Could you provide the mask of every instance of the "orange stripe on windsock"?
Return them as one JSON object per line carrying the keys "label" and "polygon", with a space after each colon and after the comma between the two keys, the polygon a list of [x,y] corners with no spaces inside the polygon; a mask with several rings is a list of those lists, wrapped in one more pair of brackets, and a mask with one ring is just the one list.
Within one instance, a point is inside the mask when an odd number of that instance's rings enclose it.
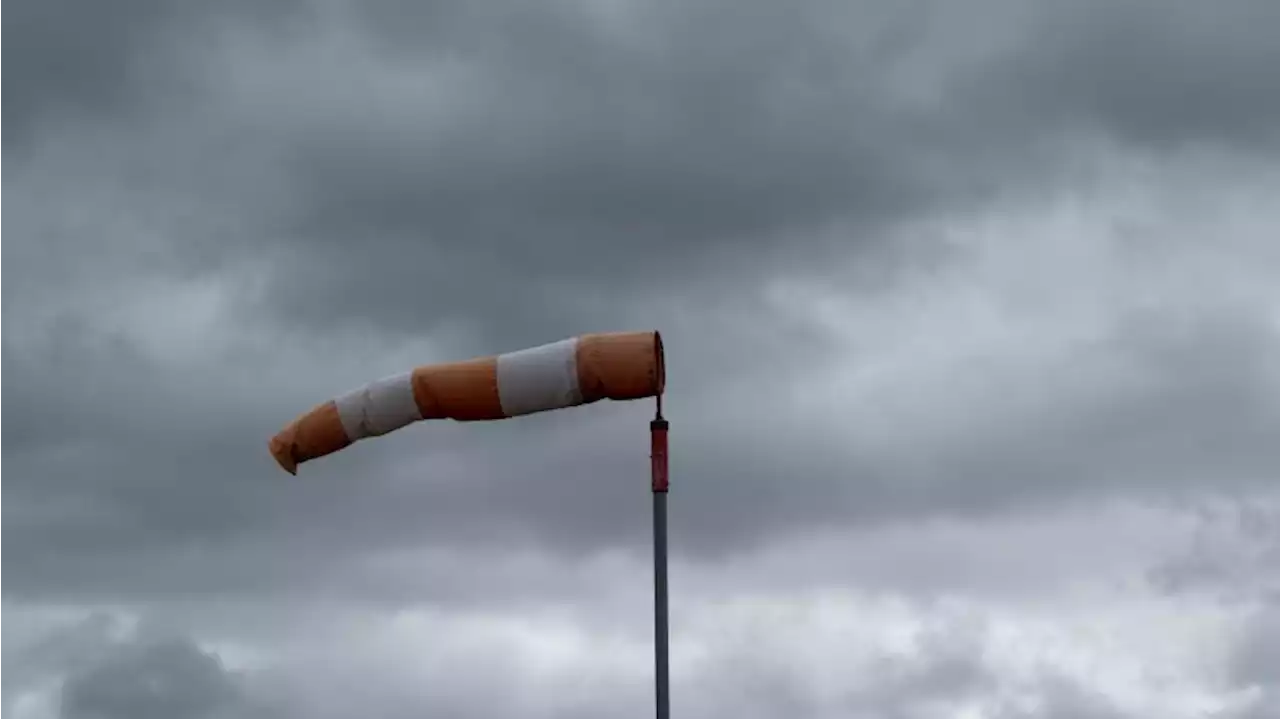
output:
{"label": "orange stripe on windsock", "polygon": [[585,335],[579,338],[576,354],[578,382],[585,404],[602,399],[629,400],[655,396],[663,392],[665,384],[664,353],[660,335],[657,331]]}
{"label": "orange stripe on windsock", "polygon": [[335,452],[360,439],[381,435],[422,419],[453,419],[459,421],[495,420],[590,403],[603,399],[632,400],[661,394],[666,383],[662,342],[657,331],[587,335],[516,352],[453,363],[423,366],[406,373],[384,378],[317,407],[293,421],[270,441],[270,452],[285,470],[295,474],[300,463]]}
{"label": "orange stripe on windsock", "polygon": [[316,407],[294,420],[272,439],[269,444],[270,451],[282,468],[292,474],[296,474],[298,464],[330,454],[346,447],[351,443],[344,431],[335,402],[330,401]]}
{"label": "orange stripe on windsock", "polygon": [[484,357],[467,361],[418,367],[412,371],[413,396],[423,419],[450,419],[465,421],[500,419],[503,415],[498,392],[497,357]]}

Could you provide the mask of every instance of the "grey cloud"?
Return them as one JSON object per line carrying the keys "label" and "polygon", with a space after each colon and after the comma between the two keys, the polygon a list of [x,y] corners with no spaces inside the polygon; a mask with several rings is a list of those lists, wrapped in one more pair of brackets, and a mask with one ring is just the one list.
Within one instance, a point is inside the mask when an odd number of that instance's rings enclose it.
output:
{"label": "grey cloud", "polygon": [[263,25],[279,24],[294,3],[217,3],[130,0],[105,4],[74,0],[13,2],[4,29],[4,55],[13,70],[3,92],[9,109],[4,118],[5,151],[21,154],[27,143],[40,137],[83,130],[88,123],[128,123],[149,112],[167,112],[191,99],[191,75],[199,72],[197,64],[202,33],[230,17]]}
{"label": "grey cloud", "polygon": [[[1256,586],[1245,596],[1228,597],[1239,605],[1241,620],[1237,638],[1228,657],[1225,679],[1233,689],[1247,697],[1238,712],[1230,715],[1239,719],[1263,719],[1273,716],[1280,696],[1280,604],[1274,591],[1260,595]],[[1256,572],[1270,572],[1275,564],[1273,557],[1271,565],[1251,567]]]}
{"label": "grey cloud", "polygon": [[[815,691],[804,669],[771,652],[768,644],[726,644],[714,670],[689,682],[708,684],[711,691],[699,692],[699,701],[685,710],[711,716],[720,710],[731,716],[882,717],[889,719],[921,719],[951,715],[964,709],[980,709],[984,715],[1010,719],[1120,719],[1127,715],[1105,697],[1089,690],[1070,678],[1048,669],[1034,674],[1016,703],[1005,698],[1011,683],[983,659],[984,626],[967,625],[961,620],[944,622],[919,631],[909,654],[885,655],[865,665],[845,667],[841,690]],[[692,694],[690,685],[681,689]]]}
{"label": "grey cloud", "polygon": [[[532,542],[576,558],[612,549],[647,552],[645,407],[591,407],[570,415],[475,428],[428,424],[354,448],[316,465],[298,480],[277,476],[260,444],[295,407],[274,400],[246,424],[237,396],[213,380],[193,389],[141,359],[113,354],[73,345],[62,355],[39,354],[29,360],[85,380],[98,394],[88,406],[52,404],[60,387],[31,381],[5,395],[5,410],[28,421],[6,425],[10,472],[5,534],[17,550],[8,571],[19,580],[9,592],[186,593],[271,592],[323,584],[387,549],[420,546],[499,551]],[[974,515],[1070,501],[1088,503],[1101,495],[1167,500],[1175,494],[1194,499],[1207,491],[1247,491],[1270,477],[1278,412],[1265,374],[1275,352],[1250,321],[1213,315],[1188,323],[1144,315],[1119,325],[1102,356],[1133,359],[1147,380],[1138,388],[1098,386],[1094,397],[1045,396],[1058,408],[1029,420],[1001,419],[998,403],[987,407],[995,422],[974,426],[959,443],[937,442],[898,456],[863,450],[856,432],[835,448],[827,440],[839,431],[812,417],[762,413],[723,393],[671,400],[676,498],[672,539],[682,554],[707,561],[767,545],[776,537],[836,525],[865,524],[951,514]],[[78,449],[23,444],[40,426],[86,437]],[[173,407],[197,405],[202,411],[172,428]],[[1199,420],[1206,412],[1217,418],[1212,433]],[[129,416],[111,414],[121,405],[134,408]],[[1025,381],[1039,385],[1039,370]]]}
{"label": "grey cloud", "polygon": [[1280,613],[1274,600],[1270,604],[1255,612],[1245,624],[1242,639],[1235,649],[1228,670],[1228,677],[1239,689],[1257,692],[1252,700],[1240,714],[1240,719],[1261,719],[1272,716],[1280,695]]}
{"label": "grey cloud", "polygon": [[1185,546],[1170,549],[1169,556],[1150,571],[1153,583],[1172,593],[1208,593],[1241,608],[1242,613],[1252,603],[1260,600],[1275,601],[1280,595],[1280,586],[1275,583],[1276,570],[1280,568],[1280,511],[1274,497],[1264,492],[1224,493],[1217,500],[1199,506],[1192,540]]}
{"label": "grey cloud", "polygon": [[1037,701],[1037,709],[1027,709],[1004,707],[996,711],[994,715],[1000,719],[1123,719],[1137,716],[1121,709],[1114,703],[1098,693],[1062,677],[1050,675],[1043,681]]}
{"label": "grey cloud", "polygon": [[1233,661],[1232,673],[1235,678],[1246,683],[1268,685],[1280,685],[1280,623],[1274,611],[1260,613],[1249,626],[1249,630]]}
{"label": "grey cloud", "polygon": [[[859,352],[760,300],[771,278],[822,275],[861,299],[911,294],[967,251],[931,237],[905,244],[895,230],[932,215],[988,208],[987,200],[1073,189],[1071,168],[1081,145],[1127,157],[1163,157],[1209,145],[1273,165],[1279,100],[1271,4],[1089,3],[1060,8],[901,3],[891,9],[816,1],[780,9],[767,3],[510,4],[414,3],[218,4],[10,4],[4,188],[9,204],[3,360],[12,388],[5,398],[7,598],[67,600],[233,598],[424,592],[420,585],[361,584],[386,554],[432,546],[450,557],[424,575],[468,579],[430,589],[432,599],[464,603],[513,581],[485,575],[493,558],[527,546],[579,559],[597,551],[646,552],[645,406],[599,408],[496,427],[425,426],[355,448],[286,481],[267,458],[263,440],[291,415],[365,377],[380,349],[430,339],[449,358],[513,349],[586,331],[658,326],[670,336],[674,547],[689,561],[713,562],[823,527],[1024,510],[1028,505],[1253,491],[1274,476],[1278,422],[1275,335],[1265,311],[1239,306],[1189,316],[1178,307],[1116,317],[1112,336],[1023,376],[993,376],[966,364],[917,415],[875,417],[873,404],[791,412],[781,378],[807,373],[797,362],[859,364]],[[866,437],[872,425],[909,421],[935,411],[964,416],[963,431],[915,437],[908,450],[884,451]],[[949,696],[989,680],[962,662],[910,670],[895,688]],[[174,313],[160,351],[120,327],[123,302]],[[213,321],[169,295],[175,287],[223,282],[235,296]],[[1137,366],[1140,381],[1114,380],[1093,362]],[[804,706],[803,690],[776,686],[779,706]],[[215,672],[189,654],[192,682],[217,682]],[[1040,398],[1022,413],[1002,401],[1017,392]],[[206,358],[178,352],[181,343],[208,345]],[[971,368],[988,383],[965,395]],[[103,674],[88,670],[76,681],[92,689]]]}
{"label": "grey cloud", "polygon": [[[717,641],[673,678],[672,701],[678,711],[703,716],[796,716],[802,718],[932,719],[949,716],[966,707],[979,707],[1000,719],[1120,719],[1127,715],[1106,698],[1052,668],[1039,671],[1015,685],[989,665],[983,654],[984,627],[959,627],[949,622],[920,630],[912,648],[830,672],[813,672],[812,656],[798,663],[776,650],[792,627],[776,622],[754,627],[749,621],[741,626],[747,634],[738,641]],[[607,668],[580,678],[554,678],[545,686],[527,686],[522,678],[526,666],[509,651],[478,638],[470,643],[442,636],[435,651],[416,668],[404,668],[392,659],[314,657],[248,678],[254,705],[272,706],[286,716],[345,716],[357,711],[373,711],[388,718],[432,714],[477,718],[518,711],[525,716],[642,716],[653,710],[649,685],[637,677],[618,677]],[[1013,689],[1020,701],[1005,700]],[[351,669],[356,663],[366,663],[359,673]]]}
{"label": "grey cloud", "polygon": [[1226,604],[1239,619],[1224,669],[1224,681],[1246,701],[1228,716],[1240,719],[1262,719],[1273,716],[1280,697],[1280,586],[1275,582],[1276,571],[1280,566],[1280,510],[1273,495],[1264,494],[1223,499],[1200,508],[1190,543],[1170,552],[1170,556],[1152,571],[1154,584],[1176,595],[1209,595]]}
{"label": "grey cloud", "polygon": [[[1009,12],[996,2],[980,24],[926,2],[889,11],[813,2],[783,13],[766,5],[661,5],[593,12],[565,3],[539,8],[363,3],[342,13],[327,9],[304,14],[303,31],[269,33],[244,20],[243,45],[205,47],[206,71],[191,73],[194,85],[220,104],[199,118],[173,114],[202,143],[201,123],[220,123],[228,141],[262,147],[240,175],[286,173],[288,185],[271,189],[284,211],[216,244],[283,262],[272,305],[290,323],[325,328],[346,320],[413,333],[459,317],[509,339],[606,322],[609,315],[568,297],[584,290],[621,303],[658,286],[682,291],[707,286],[738,296],[757,262],[815,264],[837,247],[870,241],[873,224],[1052,173],[1054,163],[1037,148],[1076,113],[1136,141],[1166,133],[1194,140],[1251,136],[1250,126],[1270,127],[1265,6],[1229,2],[1206,23],[1190,8],[1128,3],[1096,14],[1082,9]],[[949,37],[957,23],[976,40],[986,35],[1005,52],[974,50]],[[941,89],[931,103],[904,99],[900,85],[910,81]],[[364,69],[420,78],[386,86],[357,74]],[[344,75],[308,74],[288,58],[307,57]],[[187,227],[195,257],[207,262],[212,240]],[[1173,111],[1171,98],[1207,94],[1222,98]],[[204,148],[201,165],[224,163],[221,143]],[[838,221],[851,228],[840,241],[824,237],[823,228]],[[263,69],[217,74],[239,62],[261,62]],[[283,249],[267,253],[261,245],[275,238],[288,240]],[[715,276],[717,269],[739,271],[738,281]],[[1175,58],[1202,72],[1181,72]]]}
{"label": "grey cloud", "polygon": [[[963,477],[971,477],[968,487],[982,486],[998,464],[1020,470],[999,473],[1005,482],[989,486],[991,495],[965,493],[977,503],[1019,498],[1020,493],[1041,493],[1045,483],[1060,485],[1064,493],[1088,492],[1095,483],[1142,485],[1162,493],[1196,492],[1208,476],[1219,487],[1266,480],[1280,458],[1269,440],[1280,428],[1279,393],[1269,369],[1279,348],[1262,322],[1240,314],[1191,317],[1142,313],[1119,322],[1108,341],[1118,356],[1137,361],[1144,374],[1144,381],[1104,399],[1018,429],[1021,441],[1001,453],[979,440],[959,453],[963,459],[951,468]],[[1205,416],[1217,417],[1214,427],[1205,426]]]}
{"label": "grey cloud", "polygon": [[99,663],[68,678],[62,687],[61,710],[63,719],[229,719],[249,716],[243,696],[233,677],[227,673],[216,656],[205,652],[188,640],[175,639],[117,647],[117,651]]}
{"label": "grey cloud", "polygon": [[[170,42],[163,50],[193,47],[189,63],[160,62],[158,49],[145,64],[184,72],[194,97],[178,107],[154,108],[129,127],[81,143],[78,161],[61,172],[136,185],[111,211],[152,215],[155,204],[197,203],[180,218],[156,227],[189,273],[204,273],[231,254],[279,268],[265,306],[286,325],[329,331],[343,323],[415,334],[464,321],[487,336],[479,345],[518,345],[617,323],[619,307],[670,292],[692,301],[741,301],[766,267],[816,266],[835,252],[876,243],[878,224],[1053,172],[1030,133],[1052,132],[1053,101],[1128,126],[1126,109],[1090,105],[1091,62],[1111,48],[1160,57],[1194,51],[1208,69],[1272,47],[1236,30],[1263,27],[1244,11],[1215,14],[1215,25],[1129,3],[1112,24],[1074,13],[1002,13],[999,22],[975,24],[926,2],[887,11],[816,2],[783,14],[765,5],[665,5],[617,10],[618,18],[559,3],[536,13],[517,7],[363,3],[340,14],[331,8],[284,13],[297,21],[290,31],[274,32],[271,14],[232,14],[236,22],[185,6],[116,8],[107,23],[73,22],[76,11],[37,13],[17,24],[32,41],[20,65],[37,68],[58,64],[28,55],[58,44],[33,40],[46,31],[85,33],[73,43],[108,57],[85,67],[105,72],[141,51],[131,37],[178,33],[209,42]],[[57,208],[23,205],[6,224],[21,235],[46,236]],[[943,90],[931,104],[904,100],[899,85],[909,80]],[[36,168],[6,169],[6,189],[22,191]],[[1230,133],[1231,107],[1226,102],[1220,123],[1205,122],[1204,136]],[[63,85],[33,76],[30,86],[75,95],[78,81]],[[988,34],[1013,48],[1004,54],[972,50]],[[387,86],[360,71],[421,78]],[[1203,87],[1246,95],[1209,73]],[[1149,15],[1167,32],[1130,33]],[[80,84],[105,91],[129,83],[101,78]],[[979,103],[986,87],[1018,95]],[[308,73],[296,56],[339,73]],[[135,147],[124,153],[102,153],[106,143]],[[1135,78],[1143,88],[1175,74]],[[1005,77],[1011,67],[1031,74],[1022,81]],[[159,98],[166,89],[143,83],[138,87]],[[1051,70],[1086,79],[1062,83]],[[91,256],[74,241],[64,251]],[[971,34],[954,41],[957,23]],[[1240,78],[1230,63],[1220,72]]]}
{"label": "grey cloud", "polygon": [[[282,154],[296,184],[287,252],[293,265],[273,287],[279,310],[289,322],[320,327],[347,320],[408,332],[428,330],[443,320],[464,318],[504,339],[551,333],[563,325],[598,326],[610,315],[608,308],[662,289],[680,292],[727,282],[720,272],[796,256],[774,243],[814,245],[803,236],[838,218],[876,218],[902,212],[918,193],[908,165],[894,155],[911,141],[892,135],[895,119],[878,99],[874,75],[853,65],[858,53],[873,51],[837,32],[816,41],[807,32],[820,22],[821,7],[794,14],[743,5],[732,16],[714,9],[655,8],[637,38],[612,39],[580,12],[565,6],[449,13],[386,12],[367,7],[374,28],[396,27],[395,36],[418,38],[399,51],[377,56],[389,71],[424,77],[393,95],[319,96],[315,107],[275,108],[271,123],[305,112]],[[300,54],[357,53],[360,47],[325,34],[301,40]],[[464,87],[437,89],[431,78],[456,76]],[[736,52],[763,43],[779,49],[771,55]],[[341,112],[344,102],[370,103],[368,113]],[[583,309],[582,292],[601,297],[600,308]],[[284,75],[274,80],[286,92],[296,80]],[[229,102],[237,102],[237,87],[227,88]],[[279,50],[263,48],[267,62]]]}
{"label": "grey cloud", "polygon": [[15,136],[26,137],[38,121],[51,122],[51,114],[60,112],[74,116],[89,110],[112,110],[137,102],[137,89],[130,76],[139,71],[144,51],[141,40],[154,34],[156,24],[163,24],[170,2],[141,2],[105,6],[97,3],[15,2],[4,30],[5,55],[11,67],[22,67],[5,86],[4,98],[11,109],[4,121],[6,151],[12,148]]}
{"label": "grey cloud", "polygon": [[1257,147],[1275,149],[1280,125],[1280,81],[1270,69],[1280,63],[1280,50],[1274,40],[1274,29],[1280,21],[1280,8],[1264,0],[1232,1],[1210,5],[1182,0],[1160,3],[1124,0],[1120,2],[1086,2],[1047,6],[1044,12],[1031,14],[1030,28],[1004,62],[995,62],[995,83],[986,77],[973,81],[974,97],[995,104],[1009,117],[1087,132],[1103,130],[1128,143],[1164,152],[1197,145],[1223,145],[1248,152]]}

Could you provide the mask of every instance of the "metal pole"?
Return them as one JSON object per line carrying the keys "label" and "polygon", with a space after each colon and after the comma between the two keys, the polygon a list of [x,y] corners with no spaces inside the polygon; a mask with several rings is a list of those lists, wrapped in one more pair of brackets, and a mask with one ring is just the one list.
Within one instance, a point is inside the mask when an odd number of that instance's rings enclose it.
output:
{"label": "metal pole", "polygon": [[660,404],[657,416],[650,424],[653,512],[654,599],[655,672],[656,712],[657,719],[669,719],[668,606],[667,563],[667,502],[668,484],[667,439],[668,422],[662,418]]}

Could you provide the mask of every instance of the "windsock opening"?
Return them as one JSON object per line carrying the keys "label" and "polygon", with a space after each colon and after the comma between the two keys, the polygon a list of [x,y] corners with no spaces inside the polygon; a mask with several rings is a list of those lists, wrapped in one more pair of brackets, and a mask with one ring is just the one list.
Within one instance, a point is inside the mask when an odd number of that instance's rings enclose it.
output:
{"label": "windsock opening", "polygon": [[268,442],[271,454],[285,471],[295,475],[299,464],[336,452],[359,440],[381,435],[423,419],[453,419],[459,421],[497,420],[607,400],[623,401],[659,396],[665,391],[665,355],[659,331],[585,335],[525,350],[459,362],[418,367],[409,372],[379,380],[320,405],[295,419]]}

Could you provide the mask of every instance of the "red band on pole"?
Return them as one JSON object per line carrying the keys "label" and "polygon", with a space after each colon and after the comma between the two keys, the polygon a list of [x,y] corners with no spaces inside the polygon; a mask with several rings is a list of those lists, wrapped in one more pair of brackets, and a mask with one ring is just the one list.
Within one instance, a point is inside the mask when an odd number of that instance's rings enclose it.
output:
{"label": "red band on pole", "polygon": [[664,493],[668,491],[669,484],[668,469],[668,422],[664,419],[655,419],[650,423],[651,435],[651,453],[652,491],[656,493]]}

